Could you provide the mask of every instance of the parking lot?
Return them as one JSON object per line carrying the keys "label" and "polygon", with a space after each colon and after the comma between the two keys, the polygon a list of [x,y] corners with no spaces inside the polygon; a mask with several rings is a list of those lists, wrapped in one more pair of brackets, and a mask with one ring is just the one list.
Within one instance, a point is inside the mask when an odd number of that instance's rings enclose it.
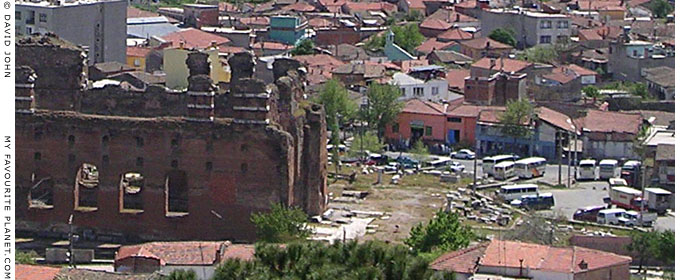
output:
{"label": "parking lot", "polygon": [[[570,219],[578,208],[587,206],[602,205],[604,197],[608,197],[608,182],[604,181],[595,181],[577,182],[573,181],[570,189],[551,189],[547,191],[554,193],[555,207],[551,210],[551,214],[562,215]],[[545,176],[527,181],[531,182],[539,182],[554,186],[559,184],[558,165],[550,164],[546,166]],[[654,227],[658,230],[675,230],[675,217],[667,215],[658,218]],[[464,165],[467,172],[472,173],[474,169],[474,160],[456,160],[452,160],[459,162]],[[568,165],[561,165],[561,184],[565,186],[567,182]],[[482,176],[481,160],[477,160],[478,176]],[[571,177],[574,181],[575,172],[575,168],[571,166]],[[389,153],[388,156],[394,158],[400,155],[400,153]],[[435,156],[441,159],[449,157]],[[402,156],[410,156],[403,152]],[[620,169],[617,173],[620,174]]]}

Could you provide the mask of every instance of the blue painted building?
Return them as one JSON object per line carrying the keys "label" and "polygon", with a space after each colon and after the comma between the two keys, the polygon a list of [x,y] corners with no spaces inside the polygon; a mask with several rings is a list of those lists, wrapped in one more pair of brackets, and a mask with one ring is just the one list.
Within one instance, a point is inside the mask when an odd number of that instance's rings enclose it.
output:
{"label": "blue painted building", "polygon": [[[543,157],[550,161],[558,159],[560,154],[558,150],[558,141],[564,141],[567,134],[574,135],[577,131],[576,127],[571,118],[564,114],[545,107],[540,107],[535,109],[536,117],[526,122],[523,124],[531,130],[530,136],[523,138],[516,138],[504,135],[501,131],[500,114],[504,111],[501,109],[492,109],[482,110],[479,114],[475,131],[476,147],[477,154],[482,157],[499,154],[514,153],[522,157],[533,156],[538,156]],[[567,143],[562,143],[563,147],[567,147]]]}
{"label": "blue painted building", "polygon": [[269,38],[281,42],[292,45],[297,44],[301,40],[305,38],[307,23],[308,22],[299,16],[283,15],[270,16],[270,21]]}

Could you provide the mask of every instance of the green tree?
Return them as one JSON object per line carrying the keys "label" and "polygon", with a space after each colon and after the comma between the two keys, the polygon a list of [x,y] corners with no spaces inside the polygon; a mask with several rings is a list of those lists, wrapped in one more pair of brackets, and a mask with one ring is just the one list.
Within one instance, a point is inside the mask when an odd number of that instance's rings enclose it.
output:
{"label": "green tree", "polygon": [[635,254],[639,260],[638,273],[641,273],[643,268],[646,264],[649,258],[653,257],[654,251],[653,245],[657,243],[657,231],[643,232],[633,231],[631,237],[631,243],[627,245],[628,251]]}
{"label": "green tree", "polygon": [[35,259],[39,257],[39,255],[34,251],[15,251],[15,263],[18,264],[36,264],[36,263]]}
{"label": "green tree", "polygon": [[342,120],[346,122],[353,117],[356,111],[356,104],[349,97],[347,90],[335,79],[331,79],[326,83],[324,88],[318,97],[316,101],[324,106],[325,116],[328,128],[331,132],[331,143],[334,147],[333,154],[333,159],[338,172],[340,164],[339,155],[340,135],[340,128]]}
{"label": "green tree", "polygon": [[467,225],[461,225],[458,214],[456,213],[439,210],[434,217],[425,225],[421,223],[411,229],[409,237],[403,242],[412,248],[415,252],[426,253],[438,250],[442,252],[445,252],[467,247],[471,241],[476,237],[471,228]]}
{"label": "green tree", "polygon": [[647,86],[643,83],[635,83],[627,87],[627,89],[629,93],[636,96],[640,96],[641,98],[646,100],[651,99],[651,97],[648,91]]}
{"label": "green tree", "polygon": [[263,213],[252,213],[250,219],[252,223],[256,226],[258,239],[263,242],[278,243],[304,239],[309,236],[310,232],[306,225],[308,221],[307,216],[301,209],[297,208],[287,207],[279,203],[271,205],[271,212]]}
{"label": "green tree", "polygon": [[368,131],[362,135],[358,134],[354,137],[351,147],[353,149],[349,150],[355,154],[359,154],[360,151],[367,151],[375,153],[382,152],[384,144],[379,140],[376,134]]}
{"label": "green tree", "polygon": [[364,48],[372,52],[375,52],[383,50],[385,46],[385,37],[383,36],[376,35],[372,35],[365,41]]}
{"label": "green tree", "polygon": [[405,15],[404,19],[407,21],[420,21],[424,18],[420,11],[416,10],[412,10],[407,14]]}
{"label": "green tree", "polygon": [[666,18],[666,16],[672,12],[673,12],[674,8],[667,0],[653,0],[651,3],[651,9],[655,18]]}
{"label": "green tree", "polygon": [[188,270],[176,269],[169,275],[164,278],[167,280],[196,280],[197,278],[196,274],[192,269]]}
{"label": "green tree", "polygon": [[283,247],[271,244],[260,243],[256,245],[255,258],[253,262],[247,262],[232,260],[220,265],[214,276],[213,280],[240,279],[343,279],[347,280],[366,279],[451,279],[447,273],[441,277],[435,277],[433,271],[428,268],[429,261],[412,253],[406,246],[385,244],[379,241],[371,241],[360,243],[355,241],[345,242],[336,241],[332,246],[319,242],[306,242],[290,243]]}
{"label": "green tree", "polygon": [[528,138],[532,135],[531,122],[535,112],[532,104],[526,99],[520,99],[516,100],[512,100],[507,102],[505,111],[499,115],[500,124],[501,124],[500,130],[503,135],[514,138],[513,149],[515,153],[516,149],[517,140],[521,138]]}
{"label": "green tree", "polygon": [[290,53],[295,56],[300,55],[308,55],[315,54],[316,52],[314,48],[314,43],[310,40],[301,40]]}
{"label": "green tree", "polygon": [[427,39],[420,33],[420,32],[417,24],[408,24],[404,26],[393,26],[392,30],[395,35],[394,41],[396,45],[397,45],[404,49],[408,52],[412,53],[419,45]]}
{"label": "green tree", "polygon": [[502,43],[515,47],[517,46],[517,40],[515,39],[515,35],[513,30],[509,28],[498,28],[494,30],[489,34],[489,38]]}
{"label": "green tree", "polygon": [[382,139],[386,126],[394,122],[398,114],[404,106],[404,103],[398,100],[398,99],[402,94],[399,88],[393,85],[386,84],[372,83],[367,92],[368,106],[360,110],[360,117],[368,123],[369,127],[375,129],[379,138]]}
{"label": "green tree", "polygon": [[675,258],[675,232],[671,230],[666,230],[657,234],[657,238],[655,238],[655,243],[653,247],[653,256],[657,259],[663,262],[668,265],[674,264]]}
{"label": "green tree", "polygon": [[554,46],[548,45],[538,45],[531,48],[527,49],[520,55],[520,59],[535,63],[550,63],[557,59],[558,54]]}
{"label": "green tree", "polygon": [[601,95],[600,90],[593,86],[585,86],[582,90],[583,94],[584,92],[586,96],[593,99],[595,103],[597,99],[601,98]]}
{"label": "green tree", "polygon": [[419,140],[418,140],[414,143],[409,151],[411,153],[415,155],[415,157],[423,157],[427,155],[429,155],[429,151],[421,139]]}

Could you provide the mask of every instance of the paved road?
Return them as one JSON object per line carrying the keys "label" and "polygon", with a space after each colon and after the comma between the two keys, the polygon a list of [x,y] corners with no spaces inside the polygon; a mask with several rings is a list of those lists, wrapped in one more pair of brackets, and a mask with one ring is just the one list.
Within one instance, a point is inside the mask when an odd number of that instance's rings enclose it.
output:
{"label": "paved road", "polygon": [[[603,198],[608,196],[608,183],[601,181],[595,181],[591,182],[579,182],[577,185],[570,189],[559,189],[549,190],[554,194],[555,206],[552,211],[557,214],[571,218],[575,211],[580,207],[600,205],[603,205]],[[655,227],[658,230],[675,230],[675,218],[671,216],[660,216],[657,220]]]}

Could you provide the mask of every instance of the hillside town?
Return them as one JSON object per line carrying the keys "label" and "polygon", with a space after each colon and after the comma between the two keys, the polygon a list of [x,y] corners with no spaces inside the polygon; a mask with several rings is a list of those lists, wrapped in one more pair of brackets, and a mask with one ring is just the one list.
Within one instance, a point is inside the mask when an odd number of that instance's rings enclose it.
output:
{"label": "hillside town", "polygon": [[236,0],[15,0],[16,50],[15,86],[17,279],[469,279],[473,280],[554,279],[675,279],[675,0]]}

